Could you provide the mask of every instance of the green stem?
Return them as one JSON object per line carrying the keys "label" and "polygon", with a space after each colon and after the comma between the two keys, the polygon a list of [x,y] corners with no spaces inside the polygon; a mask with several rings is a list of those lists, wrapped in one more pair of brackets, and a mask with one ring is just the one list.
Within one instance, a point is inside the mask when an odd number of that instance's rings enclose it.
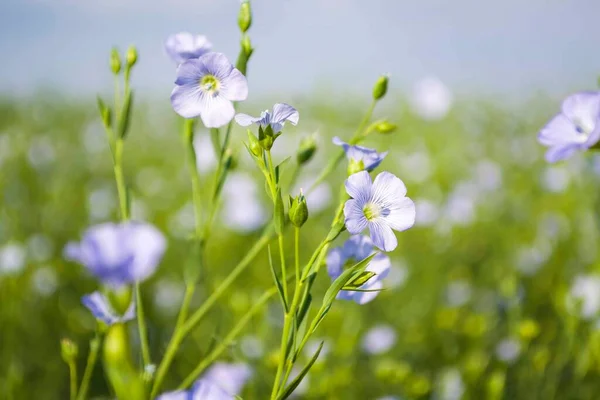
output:
{"label": "green stem", "polygon": [[195,289],[194,284],[187,284],[185,294],[175,327],[174,331],[176,331],[182,326],[186,319],[189,308]]}
{"label": "green stem", "polygon": [[185,379],[179,387],[180,390],[184,389],[192,385],[196,379],[200,376],[205,369],[212,364],[235,339],[254,315],[259,312],[268,300],[277,292],[275,288],[272,288],[261,296],[259,299],[244,315],[224,339],[223,341],[218,344],[212,352],[201,361],[198,365]]}
{"label": "green stem", "polygon": [[[285,251],[283,237],[283,233],[279,235],[278,236],[279,249],[280,255],[280,259],[282,274],[282,282],[287,282],[287,274],[285,258]],[[283,283],[283,294],[286,304],[288,300],[288,295],[287,284]]]}
{"label": "green stem", "polygon": [[141,298],[141,293],[140,286],[139,282],[135,282],[135,290],[137,314],[137,318],[139,333],[140,340],[142,353],[142,358],[145,366],[151,365],[151,360],[149,348],[149,344],[146,324],[145,323],[144,311]]}
{"label": "green stem", "polygon": [[300,228],[296,227],[295,228],[295,262],[296,284],[296,290],[298,289],[298,285],[300,281],[301,276],[300,273],[300,269],[299,248],[299,244]]}
{"label": "green stem", "polygon": [[84,400],[86,399],[90,381],[92,376],[93,371],[97,361],[100,348],[100,336],[97,334],[95,338],[90,341],[90,350],[87,361],[82,380],[81,385],[78,392],[77,400]]}
{"label": "green stem", "polygon": [[75,400],[77,396],[77,367],[74,359],[72,359],[68,362],[70,377],[70,398],[71,400]]}
{"label": "green stem", "polygon": [[269,242],[272,238],[274,233],[273,226],[269,225],[263,232],[260,238],[213,293],[206,300],[199,309],[197,309],[181,327],[178,331],[174,332],[173,336],[167,347],[164,358],[158,366],[156,378],[152,390],[151,398],[156,397],[180,344],[198,324],[215,303],[237,278],[250,264],[253,260]]}
{"label": "green stem", "polygon": [[127,189],[125,181],[122,163],[123,157],[123,152],[124,142],[123,138],[117,138],[115,144],[115,150],[114,171],[116,182],[120,207],[121,219],[126,222],[130,218],[128,206]]}
{"label": "green stem", "polygon": [[199,173],[197,167],[197,159],[195,150],[193,145],[194,137],[194,127],[195,119],[186,119],[184,125],[184,132],[187,151],[187,162],[192,184],[192,198],[194,207],[195,223],[195,230],[196,238],[200,240],[202,236],[202,211],[201,192],[202,192]]}

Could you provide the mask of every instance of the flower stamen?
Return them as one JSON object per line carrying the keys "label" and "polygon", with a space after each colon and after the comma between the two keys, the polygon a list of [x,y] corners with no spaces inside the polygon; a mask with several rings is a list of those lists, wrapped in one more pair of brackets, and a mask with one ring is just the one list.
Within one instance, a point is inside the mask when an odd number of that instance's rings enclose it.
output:
{"label": "flower stamen", "polygon": [[363,211],[365,218],[369,221],[371,221],[381,216],[381,212],[382,210],[380,206],[374,203],[370,202],[363,207]]}

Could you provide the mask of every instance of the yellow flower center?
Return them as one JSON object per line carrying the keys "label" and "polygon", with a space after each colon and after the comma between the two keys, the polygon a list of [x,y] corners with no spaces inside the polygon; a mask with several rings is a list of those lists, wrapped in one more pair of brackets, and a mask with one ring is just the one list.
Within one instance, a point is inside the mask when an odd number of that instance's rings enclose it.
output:
{"label": "yellow flower center", "polygon": [[374,203],[367,203],[363,208],[363,212],[366,219],[370,221],[377,218],[381,215],[381,211],[382,211],[380,206]]}
{"label": "yellow flower center", "polygon": [[211,75],[206,75],[201,78],[199,83],[200,83],[201,88],[206,92],[213,93],[218,92],[220,84],[218,80],[215,76]]}

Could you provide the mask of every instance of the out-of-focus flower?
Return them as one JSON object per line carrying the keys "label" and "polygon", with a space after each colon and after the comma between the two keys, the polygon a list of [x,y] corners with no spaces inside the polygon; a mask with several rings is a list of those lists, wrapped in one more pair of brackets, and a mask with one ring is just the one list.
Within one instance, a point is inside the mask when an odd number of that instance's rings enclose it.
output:
{"label": "out-of-focus flower", "polygon": [[426,151],[418,151],[404,154],[397,157],[398,164],[402,172],[407,172],[406,179],[417,183],[425,182],[430,178],[432,171],[432,162],[429,153]]}
{"label": "out-of-focus flower", "polygon": [[115,311],[106,297],[97,291],[87,295],[83,296],[81,300],[84,306],[89,309],[94,316],[96,318],[108,325],[129,321],[135,318],[135,302],[131,302],[128,308],[123,315],[119,315],[119,313]]}
{"label": "out-of-focus flower", "polygon": [[463,398],[465,387],[460,371],[455,368],[451,368],[442,372],[438,380],[435,396],[435,400],[459,400]]}
{"label": "out-of-focus flower", "polygon": [[272,113],[268,110],[261,112],[261,117],[253,117],[246,114],[240,113],[235,116],[235,119],[238,124],[245,127],[249,126],[254,123],[259,125],[264,129],[270,125],[275,134],[281,131],[288,120],[292,125],[297,125],[299,118],[299,112],[293,107],[284,103],[276,103],[273,107]]}
{"label": "out-of-focus flower", "polygon": [[184,294],[180,285],[174,281],[162,279],[154,284],[152,299],[156,308],[169,315],[176,315],[180,307]]}
{"label": "out-of-focus flower", "polygon": [[568,188],[571,178],[569,171],[561,166],[553,166],[545,169],[542,178],[542,183],[544,188],[548,191],[554,193],[562,193]]}
{"label": "out-of-focus flower", "polygon": [[590,319],[596,316],[600,308],[600,276],[596,275],[579,275],[574,280],[567,297],[567,307],[571,310],[577,312],[585,319]]}
{"label": "out-of-focus flower", "polygon": [[[360,235],[356,235],[349,238],[342,247],[333,248],[328,254],[326,260],[328,273],[332,281],[341,275],[345,266],[351,266],[372,254],[374,249],[373,243],[369,237]],[[372,272],[376,274],[366,281],[359,289],[364,291],[357,291],[343,290],[338,293],[337,299],[352,300],[359,304],[364,304],[374,299],[382,288],[382,280],[386,277],[389,272],[391,265],[390,259],[384,254],[378,252],[369,263],[364,271],[368,272]]]}
{"label": "out-of-focus flower", "polygon": [[42,267],[37,269],[34,273],[32,277],[31,282],[33,288],[39,295],[44,296],[48,296],[54,293],[58,286],[58,279],[56,273],[53,268],[49,267]]}
{"label": "out-of-focus flower", "polygon": [[256,359],[261,358],[264,354],[264,345],[260,338],[256,336],[252,335],[248,335],[240,338],[240,348],[243,354],[247,357],[251,359]]}
{"label": "out-of-focus flower", "polygon": [[196,58],[187,60],[177,67],[177,78],[171,96],[171,103],[175,111],[184,118],[193,118],[200,116],[204,125],[209,128],[216,128],[224,125],[231,121],[235,113],[232,102],[246,100],[248,93],[248,87],[246,77],[230,63],[224,54],[211,52]]}
{"label": "out-of-focus flower", "polygon": [[120,224],[106,223],[94,226],[88,229],[79,243],[72,242],[67,245],[64,251],[65,258],[83,265],[104,284],[117,288],[127,284],[144,280],[153,274],[163,255],[166,247],[166,241],[162,233],[150,224],[134,222],[128,222]]}
{"label": "out-of-focus flower", "polygon": [[388,325],[377,325],[369,330],[364,336],[362,340],[362,349],[369,354],[375,355],[384,353],[391,349],[396,344],[397,336],[395,329]]}
{"label": "out-of-focus flower", "polygon": [[159,396],[156,400],[212,400],[235,400],[236,396],[228,393],[215,383],[208,379],[204,378],[200,378],[193,386],[190,390],[186,391],[182,390],[173,392],[165,393]]}
{"label": "out-of-focus flower", "polygon": [[252,370],[246,363],[233,363],[217,362],[212,365],[203,376],[203,379],[210,381],[222,389],[227,393],[233,396],[237,396],[242,392],[243,388],[252,375]]}
{"label": "out-of-focus flower", "polygon": [[361,146],[351,145],[343,141],[337,136],[332,139],[334,144],[342,147],[349,161],[349,167],[348,169],[352,174],[364,170],[371,171],[381,164],[388,152],[379,153],[375,150]]}
{"label": "out-of-focus flower", "polygon": [[475,167],[475,181],[477,186],[487,191],[494,191],[499,189],[502,184],[502,171],[499,165],[492,161],[488,160],[481,160]]}
{"label": "out-of-focus flower", "polygon": [[223,190],[224,204],[222,212],[222,221],[225,226],[235,231],[243,233],[252,232],[259,228],[267,221],[268,217],[267,212],[259,195],[259,189],[256,182],[250,175],[241,172],[237,172],[229,175]]}
{"label": "out-of-focus flower", "polygon": [[4,246],[0,249],[0,275],[4,274],[9,275],[15,275],[21,272],[25,268],[26,262],[26,252],[23,246],[15,242],[16,243],[9,243]]}
{"label": "out-of-focus flower", "polygon": [[416,214],[416,219],[415,224],[418,226],[431,226],[438,220],[440,213],[439,207],[433,202],[429,200],[425,199],[419,199],[415,200]]}
{"label": "out-of-focus flower", "polygon": [[53,244],[51,240],[43,234],[39,233],[33,235],[28,239],[27,244],[28,251],[31,257],[34,261],[43,262],[48,260],[52,256],[53,250]]}
{"label": "out-of-focus flower", "polygon": [[538,141],[549,148],[545,156],[548,162],[555,162],[566,159],[576,152],[586,150],[596,144],[600,138],[600,125],[598,121],[600,114],[600,92],[579,92],[568,97],[562,102],[561,112],[552,118],[538,134]]}
{"label": "out-of-focus flower", "polygon": [[186,32],[182,32],[169,36],[165,44],[165,49],[170,58],[176,63],[180,64],[189,59],[197,58],[207,53],[212,49],[212,45],[204,35],[196,35]]}
{"label": "out-of-focus flower", "polygon": [[427,77],[417,82],[414,87],[410,100],[413,111],[422,118],[426,120],[437,120],[442,118],[447,114],[451,107],[453,101],[453,97],[451,92],[448,88],[442,81],[435,77]]}
{"label": "out-of-focus flower", "polygon": [[469,282],[465,281],[457,280],[449,283],[446,289],[446,296],[447,304],[452,307],[459,307],[464,305],[470,301],[472,293],[472,288]]}
{"label": "out-of-focus flower", "polygon": [[216,166],[217,162],[217,158],[212,145],[209,135],[198,135],[194,137],[193,145],[196,155],[196,163],[198,171],[202,173],[206,173]]}
{"label": "out-of-focus flower", "polygon": [[514,362],[519,356],[521,351],[521,346],[519,342],[515,339],[511,338],[506,338],[498,343],[496,347],[496,356],[501,360],[505,362],[510,363]]}
{"label": "out-of-focus flower", "polygon": [[405,196],[407,191],[403,182],[394,175],[388,172],[382,172],[372,181],[368,171],[362,171],[350,176],[345,183],[346,191],[352,198],[345,203],[344,210],[346,227],[351,234],[358,234],[368,227],[373,244],[384,251],[393,251],[397,246],[397,238],[392,230],[403,231],[413,226],[415,219],[415,206],[411,199]]}

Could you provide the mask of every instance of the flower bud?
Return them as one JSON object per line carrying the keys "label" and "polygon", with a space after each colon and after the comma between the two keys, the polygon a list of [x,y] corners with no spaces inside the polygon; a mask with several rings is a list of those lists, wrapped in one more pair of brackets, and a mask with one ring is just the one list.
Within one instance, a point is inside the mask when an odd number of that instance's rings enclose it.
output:
{"label": "flower bud", "polygon": [[388,86],[388,81],[389,79],[387,75],[382,75],[377,81],[374,86],[373,91],[373,99],[378,100],[382,98],[386,95]]}
{"label": "flower bud", "polygon": [[248,35],[244,35],[241,42],[241,47],[243,51],[246,56],[246,58],[249,58],[251,54],[252,54],[254,49],[253,48],[250,39]]}
{"label": "flower bud", "polygon": [[61,353],[63,360],[67,363],[74,362],[78,355],[78,346],[74,342],[69,339],[61,339]]}
{"label": "flower bud", "polygon": [[242,33],[245,33],[250,27],[252,23],[252,17],[250,3],[248,0],[243,0],[241,4],[240,9],[238,16],[238,25]]}
{"label": "flower bud", "polygon": [[128,49],[126,55],[126,59],[127,67],[129,68],[133,67],[136,63],[138,58],[138,55],[136,47],[132,45]]}
{"label": "flower bud", "polygon": [[302,139],[300,143],[299,148],[296,155],[298,164],[301,165],[306,163],[310,161],[317,149],[317,144],[316,140],[315,135],[311,135]]}
{"label": "flower bud", "polygon": [[120,73],[121,69],[121,63],[120,56],[117,49],[113,48],[111,51],[110,60],[110,67],[112,72],[116,75]]}
{"label": "flower bud", "polygon": [[380,122],[375,125],[375,130],[380,133],[384,134],[388,134],[393,132],[397,129],[397,125],[394,124],[384,120]]}
{"label": "flower bud", "polygon": [[301,190],[299,195],[295,199],[290,196],[289,201],[289,217],[290,221],[294,226],[298,228],[302,227],[307,220],[309,215],[308,209],[305,196]]}
{"label": "flower bud", "polygon": [[260,144],[258,140],[254,134],[249,130],[247,131],[248,137],[248,148],[252,154],[256,157],[261,157],[262,155],[262,149]]}

